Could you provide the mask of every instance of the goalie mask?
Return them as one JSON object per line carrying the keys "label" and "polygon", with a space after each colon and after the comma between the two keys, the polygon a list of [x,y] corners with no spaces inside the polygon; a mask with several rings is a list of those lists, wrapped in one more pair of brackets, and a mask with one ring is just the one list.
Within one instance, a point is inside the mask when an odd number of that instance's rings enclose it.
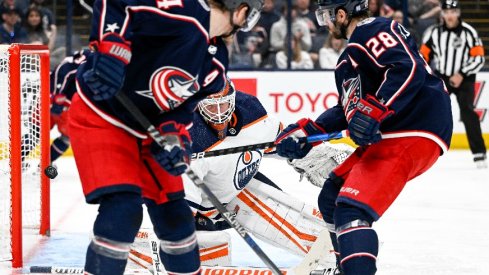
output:
{"label": "goalie mask", "polygon": [[228,124],[231,119],[235,109],[235,98],[236,94],[235,89],[233,84],[229,78],[227,78],[225,86],[220,92],[211,95],[204,99],[200,101],[198,105],[199,113],[210,127],[214,129],[217,133],[218,138],[222,140],[226,137],[226,133]]}

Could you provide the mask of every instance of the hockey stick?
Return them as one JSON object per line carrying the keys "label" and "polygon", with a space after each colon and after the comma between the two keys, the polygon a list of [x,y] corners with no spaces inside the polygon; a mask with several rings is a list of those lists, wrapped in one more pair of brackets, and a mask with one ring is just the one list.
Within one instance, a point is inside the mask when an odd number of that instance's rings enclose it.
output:
{"label": "hockey stick", "polygon": [[[275,141],[270,141],[272,142],[268,142],[250,145],[241,146],[222,149],[215,150],[211,151],[204,151],[192,154],[192,159],[199,159],[207,157],[211,157],[224,155],[244,152],[252,150],[272,148],[276,146]],[[311,143],[321,141],[326,141],[343,138],[347,136],[346,130],[339,132],[335,132],[322,134],[299,138],[299,143]]]}
{"label": "hockey stick", "polygon": [[319,262],[324,255],[333,248],[330,237],[329,230],[322,230],[318,236],[301,263],[292,269],[293,273],[297,275],[309,275],[319,264]]}
{"label": "hockey stick", "polygon": [[[251,237],[243,226],[237,222],[234,215],[227,210],[213,193],[197,175],[189,167],[185,173],[207,196],[216,209],[218,210],[223,217],[239,234],[252,249],[256,254],[271,270],[276,275],[282,275],[282,273],[278,267],[271,260]],[[159,146],[164,147],[167,145],[175,144],[179,143],[177,136],[168,135],[164,136],[160,134],[160,133],[148,119],[139,109],[134,103],[121,92],[115,95],[117,99],[124,107],[148,133]]]}
{"label": "hockey stick", "polygon": [[[26,272],[33,274],[39,273],[46,274],[84,274],[84,268],[82,267],[68,267],[48,266],[32,266],[28,268]],[[149,270],[145,269],[127,269],[124,273],[124,275],[133,275],[142,274],[147,275],[152,274]]]}

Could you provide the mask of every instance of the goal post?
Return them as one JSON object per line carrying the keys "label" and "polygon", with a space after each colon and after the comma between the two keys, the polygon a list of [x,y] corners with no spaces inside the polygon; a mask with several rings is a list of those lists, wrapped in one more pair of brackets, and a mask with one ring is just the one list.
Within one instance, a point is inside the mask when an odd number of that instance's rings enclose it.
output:
{"label": "goal post", "polygon": [[49,164],[50,145],[49,134],[50,130],[49,113],[50,98],[49,91],[49,51],[46,46],[36,45],[10,44],[12,45],[0,45],[0,220],[0,261],[11,260],[13,268],[22,267],[23,263],[23,238],[25,234],[31,234],[50,235],[50,201],[49,178],[42,172]]}

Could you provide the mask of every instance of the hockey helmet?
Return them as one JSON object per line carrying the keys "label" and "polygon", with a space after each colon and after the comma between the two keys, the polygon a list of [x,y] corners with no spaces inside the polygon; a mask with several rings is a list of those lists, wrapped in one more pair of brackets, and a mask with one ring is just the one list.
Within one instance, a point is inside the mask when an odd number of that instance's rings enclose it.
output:
{"label": "hockey helmet", "polygon": [[442,9],[457,9],[459,8],[458,1],[456,0],[442,0]]}
{"label": "hockey helmet", "polygon": [[220,0],[224,3],[225,7],[231,11],[233,11],[243,4],[247,5],[249,7],[248,11],[245,25],[240,28],[241,31],[246,32],[250,31],[256,24],[259,20],[264,3],[264,0]]}
{"label": "hockey helmet", "polygon": [[225,128],[226,124],[230,121],[235,109],[235,100],[236,94],[235,90],[234,85],[228,77],[225,84],[223,89],[217,93],[211,95],[200,101],[198,105],[199,112],[206,122],[211,124],[211,126],[215,126],[216,130],[222,130],[219,128]]}
{"label": "hockey helmet", "polygon": [[368,0],[318,0],[318,8],[316,11],[316,16],[319,26],[327,26],[331,22],[335,23],[336,17],[336,12],[341,8],[345,10],[350,17],[354,17],[368,11]]}

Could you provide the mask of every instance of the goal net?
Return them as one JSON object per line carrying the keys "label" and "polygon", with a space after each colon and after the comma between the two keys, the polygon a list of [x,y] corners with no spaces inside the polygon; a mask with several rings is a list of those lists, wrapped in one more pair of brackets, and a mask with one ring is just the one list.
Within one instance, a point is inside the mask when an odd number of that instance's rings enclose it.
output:
{"label": "goal net", "polygon": [[23,262],[22,255],[22,239],[27,234],[49,235],[50,224],[49,219],[49,180],[42,172],[49,164],[49,52],[46,46],[13,44],[11,45],[0,45],[0,261],[12,261],[12,267],[21,267]]}

